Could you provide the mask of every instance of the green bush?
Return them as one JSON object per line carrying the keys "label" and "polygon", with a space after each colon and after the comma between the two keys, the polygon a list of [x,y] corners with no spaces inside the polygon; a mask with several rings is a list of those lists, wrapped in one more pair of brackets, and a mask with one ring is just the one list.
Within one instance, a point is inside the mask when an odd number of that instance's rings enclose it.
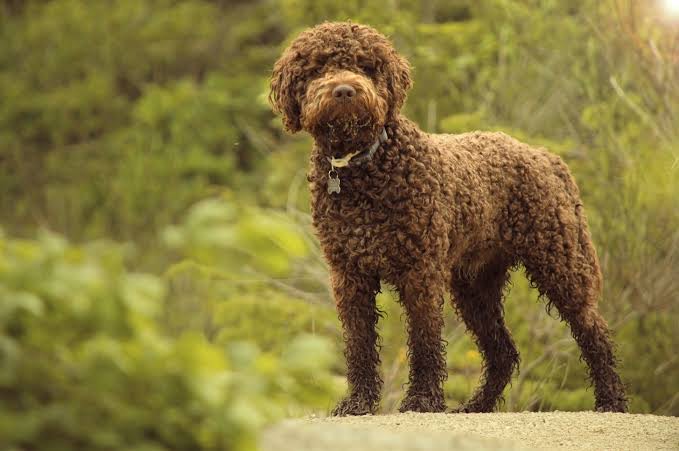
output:
{"label": "green bush", "polygon": [[312,406],[326,407],[329,380],[326,372],[333,355],[326,342],[311,336],[290,339],[283,353],[261,353],[254,344],[223,340],[220,345],[209,343],[200,333],[190,332],[173,339],[161,333],[155,323],[166,289],[162,279],[146,274],[126,272],[123,263],[126,249],[104,242],[74,247],[56,235],[44,233],[36,240],[15,240],[0,234],[0,399],[0,449],[172,450],[207,449],[246,450],[255,449],[256,431],[265,423],[295,410]]}

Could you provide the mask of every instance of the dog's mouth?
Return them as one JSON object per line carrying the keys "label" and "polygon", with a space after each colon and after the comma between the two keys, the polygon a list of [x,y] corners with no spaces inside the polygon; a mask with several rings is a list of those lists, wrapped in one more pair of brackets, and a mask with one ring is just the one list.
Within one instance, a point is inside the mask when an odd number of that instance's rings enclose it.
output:
{"label": "dog's mouth", "polygon": [[383,125],[373,112],[364,107],[355,104],[350,108],[340,105],[330,104],[323,111],[319,111],[313,122],[308,122],[308,131],[317,139],[324,143],[330,157],[340,158],[348,154],[368,147],[372,144],[379,133]]}
{"label": "dog's mouth", "polygon": [[324,130],[322,134],[328,145],[327,151],[330,157],[338,158],[342,158],[351,153],[360,152],[370,147],[379,133],[381,126],[373,121],[365,120],[365,118],[356,118],[352,117],[350,120],[327,122],[323,127]]}
{"label": "dog's mouth", "polygon": [[334,118],[324,121],[319,124],[318,130],[331,145],[335,146],[343,143],[360,144],[363,139],[369,139],[378,127],[374,118],[369,113],[357,113],[353,112],[340,115]]}

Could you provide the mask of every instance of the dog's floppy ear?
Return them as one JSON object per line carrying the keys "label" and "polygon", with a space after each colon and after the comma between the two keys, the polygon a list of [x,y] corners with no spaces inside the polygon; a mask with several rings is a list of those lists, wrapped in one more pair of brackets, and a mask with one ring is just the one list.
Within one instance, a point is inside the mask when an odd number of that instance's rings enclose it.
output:
{"label": "dog's floppy ear", "polygon": [[274,66],[270,82],[270,86],[269,101],[275,113],[282,114],[285,129],[293,134],[301,129],[300,118],[300,106],[295,92],[297,81],[295,75],[301,74],[302,69],[295,60],[292,50],[287,49]]}
{"label": "dog's floppy ear", "polygon": [[407,92],[412,86],[412,81],[410,75],[410,64],[405,58],[399,55],[396,51],[392,50],[392,54],[386,61],[386,80],[391,99],[389,106],[388,116],[393,119],[399,112],[407,96]]}

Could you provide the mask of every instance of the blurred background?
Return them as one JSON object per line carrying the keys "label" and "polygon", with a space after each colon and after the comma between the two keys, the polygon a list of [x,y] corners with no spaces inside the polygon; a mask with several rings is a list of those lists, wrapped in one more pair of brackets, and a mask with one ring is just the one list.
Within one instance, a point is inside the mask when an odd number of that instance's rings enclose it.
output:
{"label": "blurred background", "polygon": [[[501,130],[563,156],[578,181],[603,268],[606,290],[599,306],[612,327],[633,413],[679,415],[679,2],[671,0],[450,0],[446,1],[222,0],[0,0],[0,433],[1,449],[242,449],[254,448],[259,427],[278,418],[328,413],[345,389],[340,327],[329,290],[326,269],[310,226],[305,175],[311,142],[307,135],[287,135],[267,104],[268,80],[274,61],[297,32],[325,20],[351,20],[376,26],[413,65],[414,84],[404,112],[429,132]],[[547,312],[519,270],[506,303],[506,315],[523,360],[500,411],[592,409],[593,392],[568,329]],[[388,286],[378,299],[387,316],[380,322],[384,391],[381,412],[397,409],[408,373],[401,308]],[[481,357],[446,302],[449,380],[444,384],[448,403],[452,408],[470,395],[480,376]]]}

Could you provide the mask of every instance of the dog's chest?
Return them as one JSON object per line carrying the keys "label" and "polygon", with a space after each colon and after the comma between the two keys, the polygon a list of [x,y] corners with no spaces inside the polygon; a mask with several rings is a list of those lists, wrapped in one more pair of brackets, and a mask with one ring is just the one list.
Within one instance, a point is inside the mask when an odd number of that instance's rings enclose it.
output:
{"label": "dog's chest", "polygon": [[427,241],[433,236],[431,228],[443,223],[432,199],[423,199],[419,202],[413,202],[413,198],[406,193],[373,197],[361,194],[343,192],[338,194],[324,194],[316,198],[312,206],[314,224],[324,253],[330,264],[337,267],[352,267],[366,274],[375,274],[385,280],[390,281],[397,279],[405,268],[412,267],[434,244]]}

